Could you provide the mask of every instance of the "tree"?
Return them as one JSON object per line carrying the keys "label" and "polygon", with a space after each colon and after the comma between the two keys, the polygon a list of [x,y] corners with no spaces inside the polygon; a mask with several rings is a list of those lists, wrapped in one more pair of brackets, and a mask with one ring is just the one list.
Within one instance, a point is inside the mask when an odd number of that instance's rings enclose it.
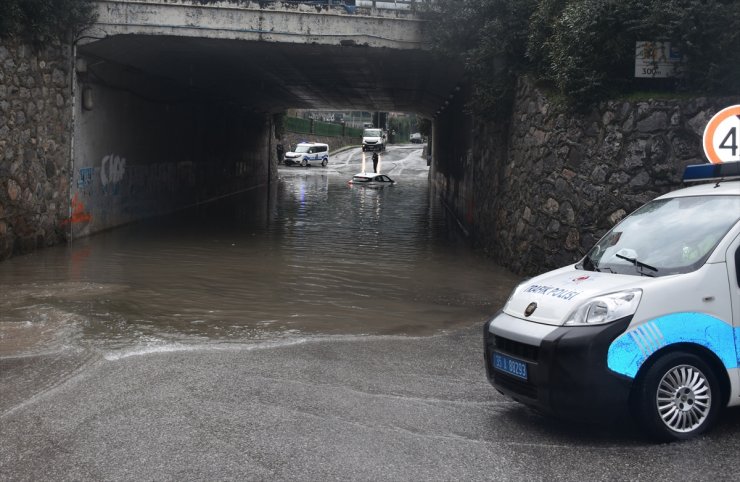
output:
{"label": "tree", "polygon": [[426,14],[430,20],[434,50],[440,55],[463,62],[472,87],[471,112],[485,116],[507,115],[513,98],[516,79],[525,72],[555,87],[574,108],[582,108],[614,95],[645,87],[634,79],[635,46],[638,40],[669,41],[683,53],[681,76],[671,83],[665,83],[660,87],[705,94],[738,94],[740,90],[740,0],[443,0],[432,6]]}
{"label": "tree", "polygon": [[467,75],[472,79],[472,96],[469,108],[476,114],[488,117],[504,116],[509,112],[517,77],[526,63],[525,55],[529,19],[536,5],[536,0],[453,0],[440,2],[427,13],[434,25],[432,29],[433,47],[440,55],[462,61]]}
{"label": "tree", "polygon": [[83,29],[95,20],[93,0],[0,0],[0,38],[14,37],[30,42],[39,47],[51,41],[69,41]]}

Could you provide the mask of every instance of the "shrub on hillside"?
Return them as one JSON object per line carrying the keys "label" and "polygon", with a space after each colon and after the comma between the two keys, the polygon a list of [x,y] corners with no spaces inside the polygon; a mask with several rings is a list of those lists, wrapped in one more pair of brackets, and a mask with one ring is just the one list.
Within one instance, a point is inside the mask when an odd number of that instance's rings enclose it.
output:
{"label": "shrub on hillside", "polygon": [[[710,94],[740,94],[740,2],[736,0],[570,0],[564,6],[561,12],[551,18],[551,24],[535,29],[535,22],[531,23],[529,51],[532,60],[541,59],[536,71],[541,77],[553,80],[563,94],[576,106],[584,106],[613,94],[633,90],[639,85],[634,78],[635,43],[639,40],[669,41],[684,55],[680,74],[673,84],[676,90]],[[547,28],[550,34],[543,43],[540,38]]]}
{"label": "shrub on hillside", "polygon": [[442,54],[456,57],[464,63],[473,87],[472,105],[477,113],[507,112],[513,95],[514,80],[523,73],[530,72],[536,79],[552,83],[573,107],[587,107],[597,101],[619,93],[648,88],[655,84],[634,79],[635,46],[637,41],[670,41],[684,56],[680,76],[672,81],[658,84],[661,88],[704,94],[740,94],[740,0],[444,0],[432,7],[431,17],[435,49]]}
{"label": "shrub on hillside", "polygon": [[512,98],[516,79],[524,61],[529,18],[536,4],[536,0],[452,0],[434,4],[433,11],[427,13],[433,21],[432,36],[435,50],[443,55],[456,58],[464,63],[466,73],[472,80],[472,96],[469,108],[478,115],[494,116],[504,113]]}
{"label": "shrub on hillside", "polygon": [[65,41],[69,39],[94,20],[94,6],[92,0],[0,0],[0,38],[14,37],[40,46],[52,41]]}

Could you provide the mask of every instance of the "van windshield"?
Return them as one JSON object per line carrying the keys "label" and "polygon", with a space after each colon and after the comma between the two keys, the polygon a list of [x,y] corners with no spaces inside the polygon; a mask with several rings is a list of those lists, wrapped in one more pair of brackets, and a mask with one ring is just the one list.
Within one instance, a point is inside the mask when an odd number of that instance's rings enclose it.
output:
{"label": "van windshield", "polygon": [[382,133],[381,129],[365,129],[363,133],[363,137],[381,137]]}
{"label": "van windshield", "polygon": [[297,145],[296,150],[293,152],[300,153],[307,153],[310,151],[310,147],[312,146],[304,145]]}
{"label": "van windshield", "polygon": [[593,270],[624,274],[652,276],[662,276],[694,271],[703,265],[720,241],[740,218],[740,196],[694,196],[656,200],[645,205],[626,218],[605,235],[588,253],[586,257],[576,267],[580,269]]}

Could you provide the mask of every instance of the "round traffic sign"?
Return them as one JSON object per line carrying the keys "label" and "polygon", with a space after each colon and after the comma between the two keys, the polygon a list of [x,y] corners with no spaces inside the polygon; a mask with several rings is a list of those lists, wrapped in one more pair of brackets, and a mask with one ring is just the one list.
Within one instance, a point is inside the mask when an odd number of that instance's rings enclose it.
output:
{"label": "round traffic sign", "polygon": [[709,161],[714,164],[735,161],[740,161],[740,105],[735,105],[723,109],[712,117],[705,129],[703,139],[703,145],[705,154]]}

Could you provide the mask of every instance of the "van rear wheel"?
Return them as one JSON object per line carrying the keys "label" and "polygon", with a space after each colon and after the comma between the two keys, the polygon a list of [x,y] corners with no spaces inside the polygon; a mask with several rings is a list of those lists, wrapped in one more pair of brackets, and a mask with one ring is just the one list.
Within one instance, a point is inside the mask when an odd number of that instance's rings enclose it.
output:
{"label": "van rear wheel", "polygon": [[644,429],[655,439],[661,441],[683,440],[695,437],[708,430],[716,420],[721,407],[721,396],[719,383],[717,377],[708,364],[699,356],[685,352],[673,352],[665,355],[656,361],[647,371],[637,387],[636,400],[636,413]]}

